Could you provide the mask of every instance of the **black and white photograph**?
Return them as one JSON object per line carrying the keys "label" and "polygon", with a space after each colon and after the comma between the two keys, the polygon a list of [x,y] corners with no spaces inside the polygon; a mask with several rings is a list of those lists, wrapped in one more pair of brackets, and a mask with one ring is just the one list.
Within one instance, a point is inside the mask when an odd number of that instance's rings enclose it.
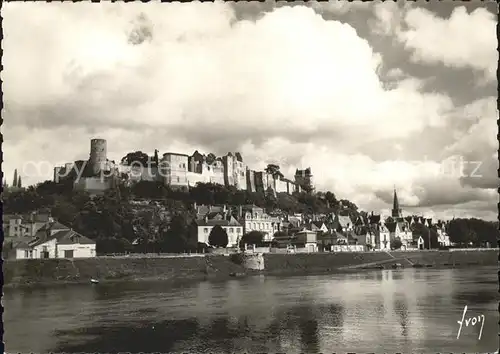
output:
{"label": "black and white photograph", "polygon": [[491,1],[432,1],[216,2],[2,1],[2,85],[2,313],[4,353],[286,353],[498,353],[500,335],[498,78],[497,2]]}

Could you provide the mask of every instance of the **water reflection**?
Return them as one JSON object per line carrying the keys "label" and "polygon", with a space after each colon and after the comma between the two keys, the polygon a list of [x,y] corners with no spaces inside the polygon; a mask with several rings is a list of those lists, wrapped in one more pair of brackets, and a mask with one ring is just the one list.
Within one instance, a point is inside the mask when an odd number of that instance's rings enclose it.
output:
{"label": "water reflection", "polygon": [[[3,300],[6,310],[4,317],[8,329],[5,333],[7,349],[11,352],[196,352],[204,353],[259,352],[313,353],[338,351],[361,352],[464,352],[486,352],[496,350],[497,334],[497,290],[496,285],[484,281],[490,273],[484,270],[471,271],[411,269],[353,274],[281,278],[253,278],[216,283],[204,282],[194,285],[171,286],[160,283],[151,284],[137,283],[96,286],[86,286],[7,293]],[[490,325],[484,327],[481,342],[473,330],[466,331],[460,340],[456,341],[456,322],[460,317],[464,304],[472,306],[475,313],[484,313]],[[474,279],[484,280],[475,283]]]}
{"label": "water reflection", "polygon": [[409,318],[408,303],[405,296],[404,295],[394,300],[394,310],[396,314],[399,318],[399,322],[401,326],[401,335],[406,338],[408,338],[408,330]]}

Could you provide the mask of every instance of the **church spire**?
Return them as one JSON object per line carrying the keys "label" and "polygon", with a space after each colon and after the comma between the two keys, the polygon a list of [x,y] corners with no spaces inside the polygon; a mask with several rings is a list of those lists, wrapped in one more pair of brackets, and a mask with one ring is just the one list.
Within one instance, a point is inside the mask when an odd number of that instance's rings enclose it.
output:
{"label": "church spire", "polygon": [[395,218],[400,218],[402,215],[397,195],[396,189],[394,186],[393,208],[392,211],[392,217]]}

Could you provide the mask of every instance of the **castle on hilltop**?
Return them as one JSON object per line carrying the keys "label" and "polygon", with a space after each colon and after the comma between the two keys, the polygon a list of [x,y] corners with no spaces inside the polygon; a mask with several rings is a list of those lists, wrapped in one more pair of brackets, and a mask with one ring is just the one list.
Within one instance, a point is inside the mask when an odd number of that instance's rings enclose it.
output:
{"label": "castle on hilltop", "polygon": [[244,162],[242,156],[239,152],[228,154],[222,157],[217,157],[212,154],[204,155],[196,150],[191,156],[185,154],[169,152],[163,154],[160,158],[156,149],[153,157],[147,156],[142,162],[135,161],[131,163],[124,161],[118,164],[107,158],[107,142],[103,139],[92,139],[90,146],[90,158],[86,161],[78,161],[54,168],[54,181],[58,182],[61,178],[68,175],[72,169],[81,177],[74,180],[74,188],[87,191],[94,194],[98,194],[113,187],[117,182],[130,185],[142,181],[157,181],[176,189],[187,189],[193,187],[198,183],[211,183],[234,187],[239,190],[246,190],[252,192],[292,193],[306,191],[311,192],[313,188],[312,174],[310,168],[303,170],[297,169],[293,181],[279,174],[262,171],[251,170]]}

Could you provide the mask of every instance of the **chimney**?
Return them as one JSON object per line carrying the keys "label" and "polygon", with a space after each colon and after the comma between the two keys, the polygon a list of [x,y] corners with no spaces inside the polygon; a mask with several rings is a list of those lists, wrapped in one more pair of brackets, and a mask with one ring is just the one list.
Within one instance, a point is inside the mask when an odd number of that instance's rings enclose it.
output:
{"label": "chimney", "polygon": [[227,207],[225,203],[223,206],[223,212],[226,213],[227,211]]}
{"label": "chimney", "polygon": [[193,206],[195,211],[197,211],[197,203],[195,202],[194,201]]}
{"label": "chimney", "polygon": [[238,208],[239,209],[238,212],[240,220],[242,217],[243,219],[243,214],[242,207],[240,204]]}
{"label": "chimney", "polygon": [[208,221],[208,217],[206,214],[204,217],[204,222],[207,223]]}

